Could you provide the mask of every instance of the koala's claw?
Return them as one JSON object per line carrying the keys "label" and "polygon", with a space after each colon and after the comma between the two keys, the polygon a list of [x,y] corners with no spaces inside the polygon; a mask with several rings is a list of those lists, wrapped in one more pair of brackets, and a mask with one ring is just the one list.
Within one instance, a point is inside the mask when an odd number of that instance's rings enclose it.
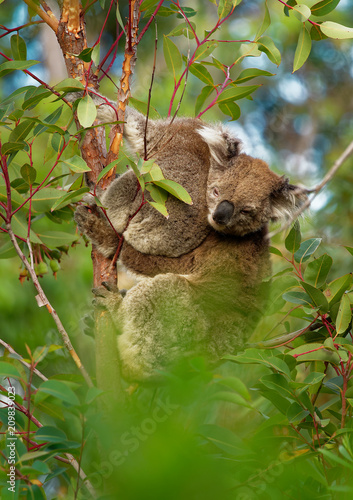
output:
{"label": "koala's claw", "polygon": [[103,283],[102,281],[102,286],[106,288],[107,291],[114,293],[119,293],[119,291],[116,285],[106,281],[104,281]]}
{"label": "koala's claw", "polygon": [[100,286],[98,287],[92,288],[92,293],[97,297],[106,298],[110,292],[108,291],[106,287],[102,286]]}

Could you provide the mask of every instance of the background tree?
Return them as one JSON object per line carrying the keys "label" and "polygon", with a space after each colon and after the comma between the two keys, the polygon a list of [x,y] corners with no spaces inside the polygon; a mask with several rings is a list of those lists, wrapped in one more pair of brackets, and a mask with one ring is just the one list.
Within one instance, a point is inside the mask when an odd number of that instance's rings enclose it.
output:
{"label": "background tree", "polygon": [[[303,243],[298,225],[289,232],[284,245],[282,235],[275,236],[273,288],[268,311],[252,338],[253,346],[236,356],[221,370],[209,372],[201,359],[192,360],[181,373],[166,376],[171,382],[162,387],[129,389],[127,407],[121,400],[127,389],[119,377],[115,342],[104,316],[98,316],[95,342],[82,333],[81,318],[88,307],[92,264],[72,221],[74,207],[88,190],[82,179],[83,171],[106,187],[115,174],[125,170],[126,156],[118,158],[125,107],[132,88],[131,105],[153,117],[183,114],[209,119],[226,119],[244,141],[247,152],[271,162],[272,167],[309,186],[317,185],[352,140],[351,78],[353,16],[350,1],[246,1],[215,0],[188,6],[178,1],[133,0],[116,4],[115,0],[46,2],[42,0],[5,1],[0,5],[2,22],[0,75],[2,84],[1,104],[0,255],[3,359],[0,364],[2,380],[2,498],[88,498],[92,497],[161,498],[199,497],[248,498],[299,497],[351,498],[352,441],[351,406],[352,343],[351,338],[351,271],[353,250],[350,246],[352,210],[350,163],[341,161],[334,178],[319,195],[303,225],[306,235]],[[111,127],[97,126],[93,97],[98,90],[117,101],[117,122]],[[114,267],[93,252],[94,283],[115,280]],[[143,184],[142,163],[129,163]],[[73,119],[71,94],[79,91]],[[225,401],[227,406],[219,418],[218,406]],[[54,73],[61,65],[69,74]],[[158,196],[156,209],[165,210]],[[34,307],[33,290],[40,308]],[[17,273],[23,286],[14,280]]]}

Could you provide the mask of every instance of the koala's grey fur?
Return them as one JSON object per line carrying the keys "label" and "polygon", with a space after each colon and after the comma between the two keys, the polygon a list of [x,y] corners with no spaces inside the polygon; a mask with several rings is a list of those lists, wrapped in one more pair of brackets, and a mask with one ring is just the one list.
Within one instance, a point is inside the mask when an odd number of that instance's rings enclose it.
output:
{"label": "koala's grey fur", "polygon": [[[164,120],[150,122],[146,148],[161,168],[166,178],[181,183],[191,195],[194,204],[189,206],[171,196],[167,202],[170,218],[166,219],[150,206],[145,205],[126,227],[130,218],[141,204],[141,195],[134,173],[128,172],[114,181],[102,197],[102,202],[116,231],[124,234],[125,239],[120,259],[132,271],[150,277],[143,279],[122,297],[117,293],[101,289],[104,298],[99,300],[110,312],[119,333],[118,342],[124,377],[133,380],[152,380],[169,365],[188,355],[203,354],[212,362],[216,362],[224,355],[232,352],[241,346],[258,319],[261,308],[261,280],[269,271],[268,243],[266,238],[268,222],[295,211],[305,198],[304,192],[270,170],[264,162],[239,153],[239,142],[221,127],[206,125],[195,119],[180,118],[170,125]],[[106,256],[114,254],[118,242],[116,234],[99,209],[81,206],[74,215],[79,227]],[[124,134],[135,151],[143,154],[144,118],[136,112],[129,112]]]}

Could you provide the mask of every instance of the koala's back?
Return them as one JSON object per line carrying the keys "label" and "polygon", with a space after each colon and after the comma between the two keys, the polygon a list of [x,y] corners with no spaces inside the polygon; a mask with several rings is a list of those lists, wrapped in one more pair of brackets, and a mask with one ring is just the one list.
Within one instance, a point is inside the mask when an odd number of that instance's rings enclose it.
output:
{"label": "koala's back", "polygon": [[[210,231],[207,219],[206,193],[208,173],[210,165],[210,155],[208,147],[197,131],[203,124],[194,119],[179,119],[170,125],[163,126],[159,123],[158,128],[152,123],[150,131],[148,135],[147,148],[150,152],[150,157],[155,158],[165,177],[182,185],[191,196],[193,204],[188,205],[170,195],[167,200],[166,205],[169,215],[168,220],[148,204],[144,205],[130,222],[124,234],[125,240],[136,250],[148,255],[163,255],[169,257],[178,257],[188,252],[200,244]],[[149,193],[145,191],[146,198],[151,200]]]}

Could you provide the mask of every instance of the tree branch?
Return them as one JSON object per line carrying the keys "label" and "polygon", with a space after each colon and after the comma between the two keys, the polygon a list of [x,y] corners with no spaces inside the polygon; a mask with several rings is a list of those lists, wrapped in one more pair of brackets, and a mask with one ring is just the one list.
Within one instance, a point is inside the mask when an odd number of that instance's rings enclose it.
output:
{"label": "tree branch", "polygon": [[58,330],[62,337],[64,344],[89,387],[93,387],[93,384],[88,373],[87,372],[71,343],[69,336],[64,327],[57,313],[50,303],[43,290],[39,282],[37,275],[20,248],[11,227],[11,223],[7,223],[8,234],[17,253],[27,270],[38,293],[36,297],[37,303],[39,307],[45,306],[53,318]]}
{"label": "tree branch", "polygon": [[[88,479],[86,474],[84,472],[80,467],[73,455],[69,453],[65,453],[68,461],[80,476],[86,487],[89,492],[94,499],[98,498],[97,497],[96,493],[92,485]],[[28,412],[27,408],[16,401],[14,401],[19,411],[25,415],[29,420],[33,422],[35,426],[39,428],[43,427],[43,424],[35,418],[32,414]],[[66,462],[66,460],[59,456],[53,456],[58,460]],[[0,385],[0,390],[6,393],[6,389]],[[26,439],[26,436],[23,437]]]}
{"label": "tree branch", "polygon": [[47,25],[51,27],[54,32],[57,33],[58,25],[59,23],[57,19],[53,13],[44,1],[45,0],[41,0],[41,3],[45,10],[41,9],[39,5],[38,5],[32,0],[23,0],[28,6],[40,16]]}
{"label": "tree branch", "polygon": [[293,222],[303,213],[305,209],[309,207],[313,201],[322,189],[334,176],[338,170],[349,156],[353,153],[353,141],[352,141],[324,177],[322,181],[313,188],[306,190],[308,194],[314,193],[312,197],[307,199],[305,203],[295,212],[291,218],[287,221],[278,229],[271,232],[267,235],[267,239],[269,239],[290,227]]}
{"label": "tree branch", "polygon": [[[133,73],[136,60],[137,43],[137,39],[140,15],[139,7],[140,1],[138,0],[131,0],[131,14],[128,25],[125,49],[125,56],[122,68],[122,76],[120,82],[120,88],[118,92],[118,120],[124,122],[126,106],[131,92],[131,80]],[[110,148],[107,159],[107,164],[108,164],[115,160],[118,156],[122,139],[123,123],[114,126],[111,131],[110,135],[111,141]],[[110,170],[108,178],[115,175],[114,169]],[[103,188],[105,185],[105,178],[103,181]]]}

